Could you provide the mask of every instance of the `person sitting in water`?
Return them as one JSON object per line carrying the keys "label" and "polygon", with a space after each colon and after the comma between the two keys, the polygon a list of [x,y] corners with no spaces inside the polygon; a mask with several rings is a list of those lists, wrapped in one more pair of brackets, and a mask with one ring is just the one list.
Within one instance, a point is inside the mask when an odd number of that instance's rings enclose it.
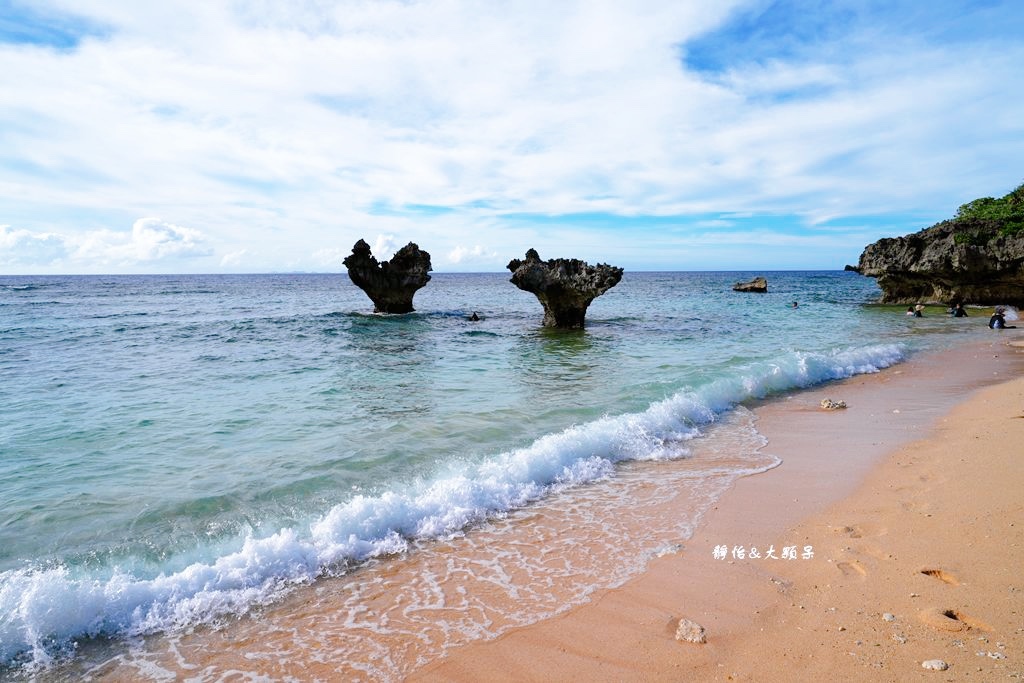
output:
{"label": "person sitting in water", "polygon": [[1008,326],[1006,325],[1004,309],[1000,308],[996,308],[988,323],[989,329],[1015,329],[1015,326]]}
{"label": "person sitting in water", "polygon": [[474,311],[468,319],[470,321],[479,321],[480,317],[478,316],[477,312]]}
{"label": "person sitting in water", "polygon": [[957,303],[954,307],[950,312],[953,317],[968,317],[962,303]]}
{"label": "person sitting in water", "polygon": [[914,316],[915,314],[914,307],[909,305],[905,314],[907,316]]}
{"label": "person sitting in water", "polygon": [[923,312],[924,308],[925,308],[923,304],[917,304],[913,310],[913,317],[923,317]]}

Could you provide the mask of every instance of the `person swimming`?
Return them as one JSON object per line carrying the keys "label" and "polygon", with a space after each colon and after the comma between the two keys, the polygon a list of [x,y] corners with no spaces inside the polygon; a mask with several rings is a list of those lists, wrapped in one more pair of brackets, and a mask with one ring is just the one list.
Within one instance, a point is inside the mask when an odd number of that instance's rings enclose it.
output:
{"label": "person swimming", "polygon": [[990,329],[1015,329],[1015,326],[1010,326],[1006,325],[1005,314],[1005,309],[1002,307],[997,307],[990,319],[988,325]]}

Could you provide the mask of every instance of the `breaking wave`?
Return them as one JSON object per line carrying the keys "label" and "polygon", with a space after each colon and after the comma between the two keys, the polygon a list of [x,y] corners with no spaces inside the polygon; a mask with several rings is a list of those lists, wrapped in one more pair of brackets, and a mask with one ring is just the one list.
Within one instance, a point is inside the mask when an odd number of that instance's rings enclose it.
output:
{"label": "breaking wave", "polygon": [[489,457],[479,462],[458,461],[447,465],[430,480],[418,480],[377,495],[358,495],[306,524],[258,538],[250,536],[235,550],[193,565],[144,579],[112,566],[102,575],[60,566],[10,570],[0,574],[0,666],[44,667],[73,652],[75,642],[86,638],[131,636],[157,632],[241,612],[279,596],[281,591],[367,559],[402,552],[415,540],[444,538],[495,515],[524,506],[552,492],[611,476],[618,461],[685,458],[687,441],[700,436],[700,430],[743,401],[882,369],[904,360],[903,346],[892,344],[822,353],[792,352],[734,370],[732,375],[672,395],[641,412],[606,417],[541,437],[528,446]]}

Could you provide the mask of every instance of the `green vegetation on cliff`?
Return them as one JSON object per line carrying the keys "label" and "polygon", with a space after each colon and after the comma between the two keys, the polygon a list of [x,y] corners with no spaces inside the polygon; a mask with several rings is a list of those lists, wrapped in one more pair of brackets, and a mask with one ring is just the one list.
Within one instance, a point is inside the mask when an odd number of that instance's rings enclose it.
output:
{"label": "green vegetation on cliff", "polygon": [[954,240],[957,244],[969,244],[981,246],[997,235],[1008,236],[1024,234],[1024,184],[1022,184],[1000,199],[989,197],[976,199],[959,207],[954,222],[967,230],[955,233]]}

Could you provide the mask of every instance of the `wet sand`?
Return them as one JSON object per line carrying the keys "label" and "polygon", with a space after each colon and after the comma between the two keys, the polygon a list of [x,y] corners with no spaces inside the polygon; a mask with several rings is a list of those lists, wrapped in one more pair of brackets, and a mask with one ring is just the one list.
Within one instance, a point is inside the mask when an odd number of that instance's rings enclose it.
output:
{"label": "wet sand", "polygon": [[[446,657],[419,669],[409,681],[513,681],[848,680],[852,681],[1003,680],[1024,677],[1024,383],[1024,349],[1006,343],[1024,336],[996,334],[990,340],[921,358],[876,375],[862,376],[759,405],[757,428],[769,440],[765,450],[784,459],[781,467],[741,480],[721,498],[680,553],[653,560],[642,575],[562,615],[507,632],[499,638],[454,649]],[[706,644],[681,643],[674,638],[679,618],[692,620],[707,628]],[[847,401],[848,409],[826,413],[817,404],[825,397]],[[944,671],[923,670],[921,662],[941,658],[950,668]],[[796,559],[780,559],[786,547],[796,548]],[[726,546],[727,558],[715,558],[715,548]],[[763,558],[771,544],[778,559]],[[732,554],[739,546],[746,551],[742,560]],[[752,545],[763,557],[749,558]]]}
{"label": "wet sand", "polygon": [[738,408],[696,443],[700,449],[690,457],[668,461],[623,463],[612,478],[558,492],[528,507],[488,522],[444,542],[422,542],[414,552],[384,558],[337,577],[325,577],[248,616],[143,639],[129,645],[88,643],[70,668],[55,673],[107,680],[196,678],[211,681],[229,675],[305,680],[399,680],[452,649],[476,641],[492,639],[509,630],[557,615],[585,602],[596,590],[620,585],[642,571],[654,554],[678,552],[679,542],[690,537],[701,515],[743,474],[776,466],[778,459],[758,452],[765,445],[749,410]]}

